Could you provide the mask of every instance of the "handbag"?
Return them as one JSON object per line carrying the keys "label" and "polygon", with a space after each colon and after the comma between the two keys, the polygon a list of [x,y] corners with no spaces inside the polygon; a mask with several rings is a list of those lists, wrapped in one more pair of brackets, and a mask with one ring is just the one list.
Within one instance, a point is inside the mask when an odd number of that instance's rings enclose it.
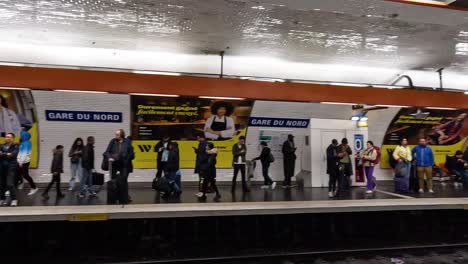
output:
{"label": "handbag", "polygon": [[407,173],[407,168],[405,164],[402,162],[400,162],[396,164],[395,169],[395,177],[399,178],[406,177]]}

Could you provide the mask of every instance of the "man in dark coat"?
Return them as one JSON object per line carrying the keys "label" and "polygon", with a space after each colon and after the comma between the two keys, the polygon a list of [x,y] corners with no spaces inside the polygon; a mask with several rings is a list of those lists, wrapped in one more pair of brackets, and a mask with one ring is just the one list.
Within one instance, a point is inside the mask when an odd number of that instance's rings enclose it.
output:
{"label": "man in dark coat", "polygon": [[289,134],[287,139],[283,144],[282,149],[283,157],[284,177],[283,188],[290,188],[291,186],[291,178],[294,177],[295,172],[296,150],[297,149],[294,142],[294,136],[290,134]]}
{"label": "man in dark coat", "polygon": [[155,146],[154,151],[157,152],[157,162],[156,166],[157,170],[156,177],[159,178],[163,175],[162,174],[166,169],[167,161],[169,153],[168,147],[171,143],[170,137],[166,136],[164,136],[162,140],[158,142]]}

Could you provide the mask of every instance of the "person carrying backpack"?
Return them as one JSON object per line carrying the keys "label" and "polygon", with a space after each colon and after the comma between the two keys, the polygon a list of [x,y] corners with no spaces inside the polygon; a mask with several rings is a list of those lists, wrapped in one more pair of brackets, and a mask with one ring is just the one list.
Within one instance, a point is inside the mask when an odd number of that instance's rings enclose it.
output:
{"label": "person carrying backpack", "polygon": [[376,165],[379,161],[379,156],[380,149],[379,151],[377,147],[375,147],[373,142],[371,141],[367,141],[367,145],[365,150],[360,153],[361,162],[364,167],[364,169],[367,181],[367,189],[366,193],[368,194],[372,194],[375,190],[377,186],[375,177],[373,175],[375,163]]}
{"label": "person carrying backpack", "polygon": [[260,188],[265,189],[269,189],[267,188],[271,187],[271,189],[275,189],[276,185],[276,182],[275,182],[270,178],[269,173],[269,168],[271,163],[275,161],[271,153],[271,151],[267,144],[267,142],[263,141],[260,144],[260,145],[262,149],[260,156],[252,160],[260,160],[262,164],[262,172],[264,179],[264,185]]}

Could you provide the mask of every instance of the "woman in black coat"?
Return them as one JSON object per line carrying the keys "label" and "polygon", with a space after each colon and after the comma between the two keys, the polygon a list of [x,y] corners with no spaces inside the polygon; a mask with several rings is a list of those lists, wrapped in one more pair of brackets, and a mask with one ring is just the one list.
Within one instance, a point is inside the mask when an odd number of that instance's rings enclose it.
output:
{"label": "woman in black coat", "polygon": [[206,199],[206,195],[208,184],[212,187],[216,194],[215,199],[221,198],[218,188],[216,184],[216,175],[217,149],[215,148],[213,143],[209,142],[206,147],[206,153],[208,154],[203,157],[200,163],[200,174],[203,179],[202,190],[202,195],[199,197],[202,199]]}

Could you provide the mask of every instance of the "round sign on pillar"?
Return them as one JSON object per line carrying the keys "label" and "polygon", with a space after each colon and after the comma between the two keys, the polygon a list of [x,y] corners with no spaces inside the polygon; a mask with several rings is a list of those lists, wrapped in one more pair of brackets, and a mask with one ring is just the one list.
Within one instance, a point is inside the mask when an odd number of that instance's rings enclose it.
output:
{"label": "round sign on pillar", "polygon": [[364,148],[364,136],[361,134],[355,134],[354,137],[354,147],[356,155],[355,156],[355,174],[356,182],[361,183],[365,182],[364,172],[363,167],[361,162],[360,164],[360,153]]}

